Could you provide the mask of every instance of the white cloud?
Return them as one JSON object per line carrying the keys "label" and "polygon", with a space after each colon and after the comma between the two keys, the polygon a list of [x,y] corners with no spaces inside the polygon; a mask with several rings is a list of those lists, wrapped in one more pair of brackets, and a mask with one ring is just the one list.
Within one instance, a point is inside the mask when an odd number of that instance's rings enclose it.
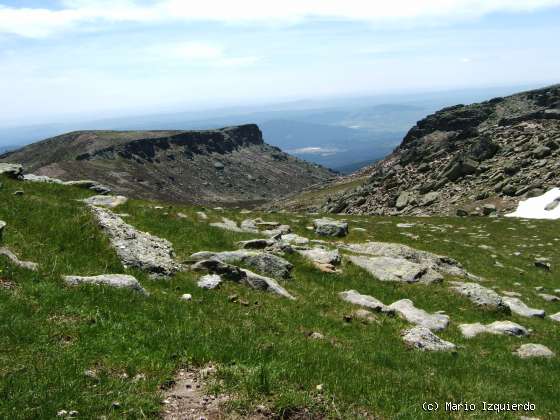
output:
{"label": "white cloud", "polygon": [[259,61],[259,57],[253,56],[230,56],[224,47],[216,44],[205,42],[197,41],[195,42],[189,42],[161,45],[157,45],[147,48],[147,53],[152,56],[169,61],[178,61],[200,65],[219,67],[244,67],[253,65]]}
{"label": "white cloud", "polygon": [[128,0],[66,0],[61,2],[63,9],[53,10],[37,8],[20,8],[0,6],[0,32],[14,34],[27,37],[44,37],[60,31],[71,29],[83,24],[105,22],[156,22],[179,21],[211,21],[229,23],[292,23],[311,18],[342,19],[370,22],[388,21],[403,19],[422,20],[456,19],[477,17],[496,12],[526,12],[554,6],[560,6],[560,0],[402,0],[382,1],[360,0],[291,0],[275,1],[249,0],[156,0],[150,3]]}

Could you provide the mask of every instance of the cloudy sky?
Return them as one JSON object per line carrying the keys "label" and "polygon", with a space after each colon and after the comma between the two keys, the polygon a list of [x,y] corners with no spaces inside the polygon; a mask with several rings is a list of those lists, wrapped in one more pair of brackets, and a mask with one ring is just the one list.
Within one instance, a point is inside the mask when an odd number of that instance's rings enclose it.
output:
{"label": "cloudy sky", "polygon": [[327,96],[354,95],[519,84],[546,84],[560,81],[560,0],[221,0],[0,0],[0,123],[41,122],[71,114],[92,116],[125,114],[140,110],[188,109]]}

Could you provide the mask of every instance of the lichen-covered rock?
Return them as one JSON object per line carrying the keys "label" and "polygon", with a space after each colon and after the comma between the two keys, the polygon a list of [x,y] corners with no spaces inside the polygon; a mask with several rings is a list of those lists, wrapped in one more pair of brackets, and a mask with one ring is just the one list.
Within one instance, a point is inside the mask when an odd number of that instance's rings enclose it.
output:
{"label": "lichen-covered rock", "polygon": [[443,340],[437,336],[428,328],[421,326],[417,326],[402,332],[402,339],[410,347],[423,351],[452,351],[456,350],[456,346],[453,343]]}
{"label": "lichen-covered rock", "polygon": [[541,309],[536,309],[528,307],[523,301],[516,297],[508,296],[503,296],[502,300],[506,306],[510,308],[511,312],[521,316],[528,317],[538,317],[543,318],[545,315],[545,311]]}
{"label": "lichen-covered rock", "polygon": [[324,218],[320,219],[314,219],[313,224],[315,233],[321,236],[338,237],[342,237],[348,235],[348,223],[328,218]]}
{"label": "lichen-covered rock", "polygon": [[174,261],[174,252],[172,244],[166,240],[150,234],[136,230],[134,227],[124,222],[121,218],[110,211],[101,207],[91,206],[91,209],[98,222],[109,237],[111,243],[124,266],[129,267],[134,267],[147,272],[153,277],[165,277],[170,276],[181,270],[181,266]]}
{"label": "lichen-covered rock", "polygon": [[388,307],[380,301],[372,296],[360,294],[360,293],[354,290],[347,290],[349,291],[340,292],[339,297],[345,301],[357,305],[373,310],[377,312],[381,312],[394,313],[394,310]]}
{"label": "lichen-covered rock", "polygon": [[476,305],[488,309],[509,312],[510,310],[501,297],[494,291],[475,283],[451,282],[451,289],[471,300]]}
{"label": "lichen-covered rock", "polygon": [[479,334],[484,333],[499,335],[522,336],[526,336],[530,333],[526,328],[516,323],[509,321],[497,321],[487,325],[484,325],[480,323],[468,324],[462,324],[458,326],[464,337],[471,338]]}
{"label": "lichen-covered rock", "polygon": [[83,200],[87,204],[93,206],[98,206],[110,208],[116,208],[117,206],[125,204],[129,198],[122,196],[97,195],[96,195]]}
{"label": "lichen-covered rock", "polygon": [[426,283],[442,282],[443,276],[427,267],[401,258],[357,256],[352,255],[347,257],[351,262],[369,272],[378,279],[382,281],[413,283],[419,282]]}
{"label": "lichen-covered rock", "polygon": [[198,287],[205,289],[214,289],[218,287],[222,283],[222,279],[220,275],[215,274],[212,274],[203,276],[197,282]]}
{"label": "lichen-covered rock", "polygon": [[440,331],[448,327],[449,321],[449,316],[442,314],[430,314],[422,309],[416,308],[411,300],[407,299],[402,299],[391,304],[388,308],[392,309],[404,319],[411,323],[428,328],[433,331]]}
{"label": "lichen-covered rock", "polygon": [[523,344],[513,353],[521,358],[551,358],[555,356],[555,353],[551,351],[548,347],[540,344],[528,343],[530,344]]}
{"label": "lichen-covered rock", "polygon": [[103,285],[118,288],[124,288],[136,291],[146,295],[148,294],[135,277],[129,275],[117,274],[104,274],[106,275],[92,276],[65,276],[64,279],[65,283],[70,286],[76,286],[84,284],[99,285]]}

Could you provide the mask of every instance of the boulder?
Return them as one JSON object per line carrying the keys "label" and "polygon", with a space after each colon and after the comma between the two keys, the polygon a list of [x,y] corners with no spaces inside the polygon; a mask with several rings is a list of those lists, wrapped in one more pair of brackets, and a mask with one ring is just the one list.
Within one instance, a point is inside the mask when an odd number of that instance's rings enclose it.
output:
{"label": "boulder", "polygon": [[64,279],[65,283],[70,286],[76,286],[84,284],[99,285],[104,285],[117,288],[124,288],[133,290],[141,293],[145,295],[149,295],[140,284],[135,277],[129,275],[117,274],[107,274],[103,275],[86,277],[78,276],[65,276]]}
{"label": "boulder", "polygon": [[273,293],[291,300],[295,300],[295,298],[287,291],[274,280],[270,278],[263,276],[257,274],[245,269],[240,270],[245,274],[245,278],[241,280],[243,284],[244,283],[255,289]]}
{"label": "boulder", "polygon": [[420,205],[423,206],[428,206],[435,203],[435,202],[439,200],[440,195],[439,193],[434,191],[435,192],[430,192],[424,195],[420,198]]}
{"label": "boulder", "polygon": [[341,260],[341,256],[338,250],[330,250],[319,247],[315,247],[310,249],[299,249],[295,251],[307,259],[315,263],[322,264],[336,265],[340,264]]}
{"label": "boulder", "polygon": [[138,231],[109,210],[101,207],[92,206],[91,209],[99,224],[109,237],[110,241],[121,261],[125,267],[134,267],[147,272],[154,278],[168,277],[181,270],[182,267],[174,261],[174,252],[172,244],[166,240],[145,232]]}
{"label": "boulder", "polygon": [[340,237],[346,236],[348,233],[348,223],[332,219],[326,218],[320,219],[314,219],[313,224],[315,233],[321,236]]}
{"label": "boulder", "polygon": [[368,295],[363,295],[358,292],[354,290],[347,290],[349,291],[340,292],[339,297],[343,300],[353,304],[357,305],[373,310],[377,312],[381,312],[394,313],[394,310],[390,308],[385,305],[380,301],[373,297]]}
{"label": "boulder", "polygon": [[528,343],[530,344],[524,344],[514,351],[514,354],[521,358],[536,358],[534,357],[543,358],[551,358],[555,356],[555,353],[551,351],[548,347],[540,344]]}
{"label": "boulder", "polygon": [[397,210],[401,210],[405,208],[409,203],[412,199],[412,195],[410,192],[406,191],[401,193],[398,197],[396,202],[396,206]]}
{"label": "boulder", "polygon": [[384,257],[378,257],[356,256],[353,255],[348,257],[351,262],[367,271],[379,280],[384,281],[411,283],[416,283],[418,282],[427,283],[442,282],[443,276],[426,266],[406,260],[402,258]]}
{"label": "boulder", "polygon": [[451,289],[471,300],[476,305],[488,309],[508,312],[509,309],[498,294],[492,290],[475,283],[451,282]]}
{"label": "boulder", "polygon": [[389,305],[389,309],[393,309],[401,317],[411,323],[428,328],[433,331],[440,331],[448,327],[449,322],[449,318],[447,315],[439,314],[430,314],[422,309],[416,308],[411,300],[407,299],[403,299],[392,303],[394,304]]}
{"label": "boulder", "polygon": [[115,208],[120,205],[125,204],[128,200],[128,198],[121,196],[95,195],[82,201],[91,206],[97,206],[111,208]]}
{"label": "boulder", "polygon": [[271,253],[265,252],[245,250],[238,250],[234,251],[214,252],[205,251],[193,254],[189,257],[196,262],[204,259],[215,259],[227,263],[233,263],[240,262],[264,274],[277,278],[286,279],[290,278],[293,267],[291,263],[284,259]]}
{"label": "boulder", "polygon": [[542,159],[550,155],[551,154],[551,150],[548,146],[541,145],[534,149],[532,153],[533,157],[537,158],[538,159]]}
{"label": "boulder", "polygon": [[206,259],[197,262],[191,266],[191,270],[197,272],[206,272],[219,275],[225,279],[231,281],[237,282],[241,282],[246,276],[240,268],[223,262],[216,259]]}
{"label": "boulder", "polygon": [[309,239],[293,233],[287,233],[289,234],[284,234],[280,237],[282,241],[291,245],[302,246],[309,244]]}
{"label": "boulder", "polygon": [[495,205],[491,204],[484,204],[482,208],[483,215],[488,216],[496,213],[497,211],[497,209]]}
{"label": "boulder", "polygon": [[203,276],[197,282],[198,287],[205,289],[214,289],[218,287],[222,282],[222,277],[221,279],[220,275],[214,274],[212,274]]}
{"label": "boulder", "polygon": [[467,157],[463,157],[458,160],[452,164],[449,168],[443,175],[443,176],[451,181],[455,181],[467,175],[475,174],[479,163]]}
{"label": "boulder", "polygon": [[521,316],[528,317],[538,317],[543,318],[545,315],[545,311],[541,309],[536,309],[528,307],[523,301],[516,297],[508,296],[503,296],[502,300],[505,305],[510,308],[511,312]]}
{"label": "boulder", "polygon": [[401,335],[404,342],[412,348],[424,351],[455,351],[456,347],[453,343],[443,340],[437,336],[428,328],[421,326],[416,326],[416,327],[409,329],[403,331]]}
{"label": "boulder", "polygon": [[22,177],[23,173],[23,166],[19,164],[4,163],[0,163],[0,175],[5,175],[9,177],[14,179],[18,179]]}
{"label": "boulder", "polygon": [[499,335],[521,336],[525,336],[529,335],[529,331],[524,327],[516,323],[509,321],[497,321],[487,325],[484,325],[480,323],[470,324],[462,324],[458,326],[464,337],[471,338],[479,334],[484,333]]}

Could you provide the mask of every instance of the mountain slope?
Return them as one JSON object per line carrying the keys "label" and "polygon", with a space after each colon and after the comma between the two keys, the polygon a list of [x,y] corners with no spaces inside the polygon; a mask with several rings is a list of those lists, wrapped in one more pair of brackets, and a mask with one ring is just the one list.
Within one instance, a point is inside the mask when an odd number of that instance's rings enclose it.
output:
{"label": "mountain slope", "polygon": [[494,204],[499,212],[512,209],[521,199],[541,194],[545,191],[560,184],[560,85],[470,105],[462,105],[446,108],[418,122],[407,134],[399,147],[387,158],[362,171],[357,175],[370,177],[365,183],[351,191],[331,195],[321,207],[325,212],[359,214],[416,215],[453,214],[459,211],[479,213],[484,204]]}
{"label": "mountain slope", "polygon": [[0,156],[0,162],[15,162],[23,164],[28,172],[59,178],[65,180],[92,179],[112,187],[115,192],[141,198],[156,198],[171,201],[183,201],[199,203],[219,203],[244,204],[255,203],[280,196],[329,179],[334,175],[326,169],[289,156],[277,148],[264,143],[261,132],[256,125],[246,125],[215,130],[195,131],[88,131],[74,132],[52,138]]}

